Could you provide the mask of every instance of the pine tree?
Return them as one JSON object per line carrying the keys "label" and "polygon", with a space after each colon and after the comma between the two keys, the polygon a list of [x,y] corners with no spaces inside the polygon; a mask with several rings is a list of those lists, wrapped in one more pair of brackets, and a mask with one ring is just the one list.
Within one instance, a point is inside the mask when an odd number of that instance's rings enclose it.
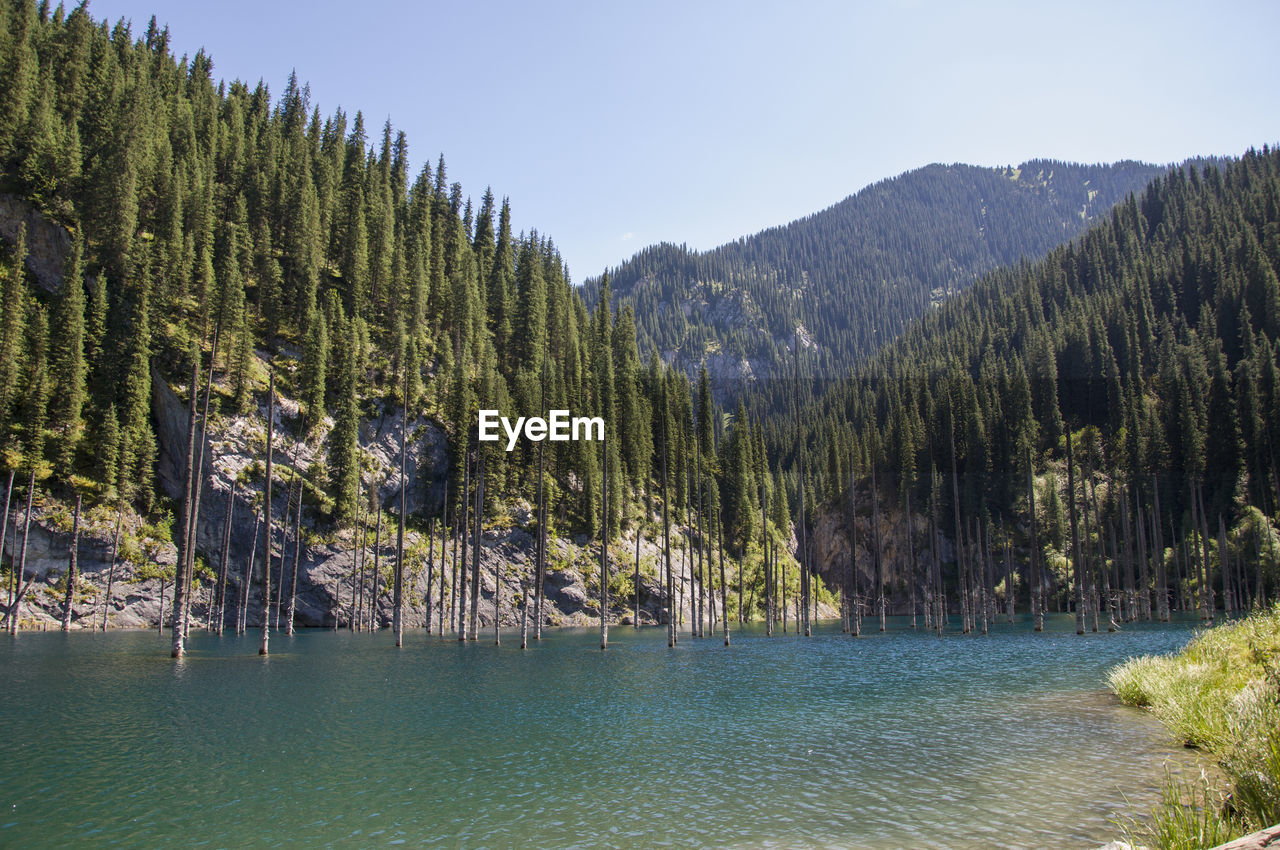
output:
{"label": "pine tree", "polygon": [[357,387],[356,320],[346,321],[339,305],[335,325],[341,343],[339,347],[338,380],[335,401],[335,424],[329,436],[329,493],[334,502],[333,515],[340,525],[350,525],[356,517],[357,487],[360,475],[360,466],[358,441],[359,413]]}
{"label": "pine tree", "polygon": [[50,409],[51,427],[55,441],[55,463],[58,474],[65,479],[71,475],[76,450],[83,433],[82,411],[84,402],[86,370],[84,344],[85,317],[82,263],[83,243],[77,238],[68,257],[62,291],[54,304],[53,326],[58,329],[59,341],[52,351],[52,381],[57,390]]}

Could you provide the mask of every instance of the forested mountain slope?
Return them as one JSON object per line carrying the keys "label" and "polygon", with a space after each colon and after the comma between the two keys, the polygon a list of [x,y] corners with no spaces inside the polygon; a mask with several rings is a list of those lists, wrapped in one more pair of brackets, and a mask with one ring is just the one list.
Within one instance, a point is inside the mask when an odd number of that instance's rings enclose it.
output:
{"label": "forested mountain slope", "polygon": [[[487,190],[475,202],[447,177],[443,156],[411,177],[408,140],[389,123],[371,135],[360,112],[321,114],[306,86],[291,78],[278,98],[265,85],[215,80],[210,56],[176,57],[154,17],[140,38],[126,22],[94,21],[84,5],[67,10],[21,0],[0,2],[0,453],[0,483],[13,508],[8,528],[52,503],[69,516],[78,496],[88,511],[132,516],[183,547],[186,507],[182,495],[185,428],[164,446],[158,398],[171,388],[187,403],[195,393],[196,445],[213,445],[214,458],[194,468],[194,503],[223,503],[232,488],[243,518],[263,511],[267,419],[277,421],[271,511],[294,538],[353,540],[352,529],[463,522],[464,479],[503,524],[542,492],[560,535],[618,533],[640,494],[653,486],[657,427],[691,410],[688,384],[639,360],[630,313],[589,312],[552,241],[537,233],[512,233],[509,204]],[[516,417],[556,407],[607,419],[608,443],[551,442],[542,455],[526,442],[513,452],[473,437],[479,406]],[[408,409],[409,455],[444,443],[447,462],[418,465],[405,512],[396,497],[397,463],[366,434],[374,421],[382,431]],[[10,599],[24,575],[19,537],[7,542]],[[687,456],[685,428],[670,425],[670,460]],[[672,468],[674,505],[684,507],[687,481]],[[224,547],[216,534],[204,553],[211,564]],[[605,470],[610,478],[609,513],[602,512]],[[476,487],[478,455],[484,456],[484,488]],[[268,408],[272,376],[278,405]]]}
{"label": "forested mountain slope", "polygon": [[[797,324],[806,330],[823,368],[840,371],[898,334],[929,307],[966,288],[981,275],[1024,258],[1034,259],[1084,231],[1130,192],[1138,191],[1165,168],[1134,162],[1095,166],[1035,159],[1016,168],[986,168],[964,165],[931,165],[873,185],[819,213],[701,253],[668,243],[647,248],[610,272],[616,303],[634,305],[642,352],[657,351],[667,360],[679,360],[692,375],[705,357],[719,379],[766,375],[785,362]],[[588,304],[598,299],[599,278],[584,284]]]}
{"label": "forested mountain slope", "polygon": [[[803,414],[775,421],[766,441],[792,466],[805,445],[807,493],[814,504],[847,509],[850,481],[865,489],[876,476],[882,503],[929,513],[939,528],[979,567],[993,542],[1015,538],[1038,553],[1062,567],[1061,581],[1082,573],[1105,601],[1104,585],[1136,593],[1163,605],[1171,598],[1210,613],[1217,603],[1235,607],[1276,593],[1278,542],[1274,537],[1280,444],[1280,153],[1264,147],[1224,166],[1177,168],[1113,210],[1107,221],[1040,261],[1001,269],[927,316],[843,381],[807,384],[802,391]],[[1031,525],[1028,482],[1037,480],[1037,525]],[[986,538],[977,528],[997,528]]]}

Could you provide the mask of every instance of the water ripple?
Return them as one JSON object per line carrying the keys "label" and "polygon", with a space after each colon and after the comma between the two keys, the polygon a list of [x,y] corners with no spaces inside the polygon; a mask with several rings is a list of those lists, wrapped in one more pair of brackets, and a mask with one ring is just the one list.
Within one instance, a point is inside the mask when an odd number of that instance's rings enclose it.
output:
{"label": "water ripple", "polygon": [[1048,634],[1033,635],[1025,622],[982,637],[912,633],[897,621],[888,633],[852,639],[824,626],[812,640],[736,632],[733,647],[685,638],[670,652],[663,629],[614,629],[608,653],[598,652],[594,630],[552,632],[528,651],[412,635],[398,652],[389,634],[308,633],[272,641],[280,651],[266,660],[256,657],[256,637],[194,635],[189,658],[174,665],[156,634],[22,635],[0,644],[6,687],[0,695],[0,845],[50,846],[68,843],[136,846],[321,846],[868,847],[946,846],[1086,846],[1107,840],[1125,799],[1151,799],[1166,759],[1186,758],[1149,717],[1121,707],[1100,689],[1106,668],[1129,655],[1173,649],[1188,639],[1190,624],[1133,627],[1117,635],[1074,637],[1068,619],[1059,617]]}

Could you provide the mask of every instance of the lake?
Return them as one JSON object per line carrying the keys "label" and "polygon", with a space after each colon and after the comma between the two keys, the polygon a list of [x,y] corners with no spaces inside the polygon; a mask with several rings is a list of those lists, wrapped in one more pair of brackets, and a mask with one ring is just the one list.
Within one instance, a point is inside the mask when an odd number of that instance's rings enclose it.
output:
{"label": "lake", "polygon": [[272,656],[257,656],[257,636],[191,634],[187,659],[169,659],[169,639],[153,632],[20,634],[0,641],[0,847],[168,846],[723,847],[1094,847],[1117,835],[1108,819],[1154,799],[1166,759],[1188,759],[1151,717],[1120,705],[1105,689],[1105,670],[1131,655],[1176,650],[1188,640],[1196,623],[1132,624],[1119,633],[1076,636],[1070,615],[1049,615],[1046,633],[1034,634],[1026,617],[987,636],[912,632],[903,618],[890,618],[890,631],[852,639],[824,622],[810,639],[746,629],[726,649],[721,638],[690,639],[668,650],[665,628],[612,627],[608,652],[598,649],[598,629],[544,631],[543,641],[521,652],[518,633],[468,644],[406,631],[405,648],[395,650],[392,634],[315,631],[271,637]]}

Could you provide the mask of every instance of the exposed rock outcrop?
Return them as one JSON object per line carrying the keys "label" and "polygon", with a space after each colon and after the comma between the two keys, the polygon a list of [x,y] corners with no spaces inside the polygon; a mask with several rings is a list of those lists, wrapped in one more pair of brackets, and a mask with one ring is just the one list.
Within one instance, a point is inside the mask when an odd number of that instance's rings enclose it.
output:
{"label": "exposed rock outcrop", "polygon": [[11,194],[0,194],[0,235],[10,250],[15,245],[21,225],[26,224],[27,268],[37,285],[50,294],[57,292],[62,285],[65,263],[71,247],[71,235],[66,229],[50,220],[30,204]]}

